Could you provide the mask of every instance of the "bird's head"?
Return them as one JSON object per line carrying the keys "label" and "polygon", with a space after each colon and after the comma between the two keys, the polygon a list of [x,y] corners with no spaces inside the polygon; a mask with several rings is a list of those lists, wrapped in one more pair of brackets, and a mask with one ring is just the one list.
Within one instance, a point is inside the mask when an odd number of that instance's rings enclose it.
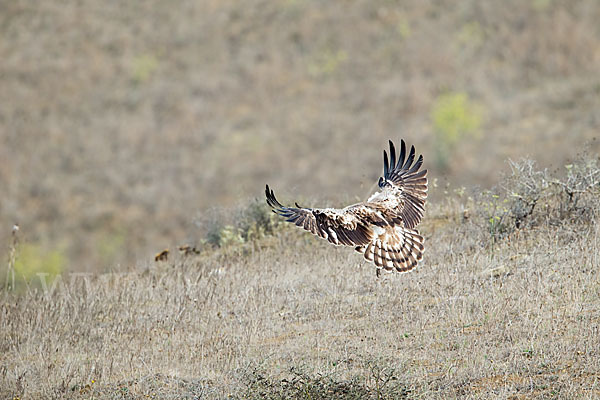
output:
{"label": "bird's head", "polygon": [[379,179],[378,186],[381,188],[383,188],[391,186],[391,185],[384,177],[380,177]]}

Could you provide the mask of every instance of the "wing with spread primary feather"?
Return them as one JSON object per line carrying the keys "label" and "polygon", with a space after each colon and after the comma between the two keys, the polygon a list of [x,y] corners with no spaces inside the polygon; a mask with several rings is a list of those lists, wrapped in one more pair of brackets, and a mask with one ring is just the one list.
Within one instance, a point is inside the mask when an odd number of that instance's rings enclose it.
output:
{"label": "wing with spread primary feather", "polygon": [[323,208],[325,209],[313,208],[291,207],[283,206],[275,197],[274,193],[267,185],[265,190],[268,204],[272,207],[275,213],[285,218],[287,222],[290,222],[336,245],[361,246],[370,243],[373,236],[373,232],[368,223],[364,218],[368,216],[369,212],[368,208],[361,205],[350,206],[342,209]]}
{"label": "wing with spread primary feather", "polygon": [[363,254],[364,258],[376,265],[378,276],[381,270],[387,271],[406,272],[416,267],[423,257],[424,247],[424,239],[415,228],[422,219],[427,195],[427,170],[420,170],[424,159],[420,155],[415,162],[415,149],[413,145],[407,155],[406,143],[402,140],[398,159],[394,145],[390,140],[389,156],[384,150],[384,174],[379,180],[380,190],[372,195],[368,201],[340,209],[328,208],[307,208],[299,206],[289,207],[283,205],[276,199],[272,190],[266,185],[266,200],[275,213],[285,218],[287,222],[292,223],[336,245],[354,246],[355,250]]}
{"label": "wing with spread primary feather", "polygon": [[415,157],[415,147],[411,146],[409,154],[406,154],[406,144],[402,139],[400,154],[397,160],[395,149],[393,142],[389,141],[390,149],[390,159],[384,149],[384,176],[379,178],[379,187],[384,191],[389,188],[398,193],[399,201],[397,212],[400,216],[406,228],[411,229],[418,225],[422,218],[424,213],[424,207],[427,196],[427,170],[419,171],[423,163],[423,155],[419,156],[416,162],[414,161]]}

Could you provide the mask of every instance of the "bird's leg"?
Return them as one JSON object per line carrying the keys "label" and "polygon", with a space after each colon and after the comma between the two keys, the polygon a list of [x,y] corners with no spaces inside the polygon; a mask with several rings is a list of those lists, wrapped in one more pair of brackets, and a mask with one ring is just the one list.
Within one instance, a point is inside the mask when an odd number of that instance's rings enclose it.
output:
{"label": "bird's leg", "polygon": [[381,268],[376,268],[376,277],[379,278],[380,278],[381,274]]}

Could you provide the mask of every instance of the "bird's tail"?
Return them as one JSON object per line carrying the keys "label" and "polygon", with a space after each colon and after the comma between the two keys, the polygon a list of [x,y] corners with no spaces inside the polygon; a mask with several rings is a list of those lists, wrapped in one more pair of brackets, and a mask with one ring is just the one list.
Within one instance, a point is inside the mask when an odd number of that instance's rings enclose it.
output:
{"label": "bird's tail", "polygon": [[363,254],[365,259],[375,264],[379,269],[383,269],[387,271],[408,272],[417,266],[419,261],[423,259],[424,245],[423,247],[424,239],[416,229],[408,229],[397,226],[391,227],[382,235],[376,236],[371,243],[363,246],[358,246],[354,249]]}

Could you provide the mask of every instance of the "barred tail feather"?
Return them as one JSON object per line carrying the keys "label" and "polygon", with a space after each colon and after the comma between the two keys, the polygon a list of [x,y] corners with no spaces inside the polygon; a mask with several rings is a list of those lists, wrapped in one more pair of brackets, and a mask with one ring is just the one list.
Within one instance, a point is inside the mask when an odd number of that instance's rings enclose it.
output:
{"label": "barred tail feather", "polygon": [[424,239],[417,230],[395,227],[395,234],[379,236],[370,243],[364,246],[357,246],[355,250],[363,254],[366,260],[374,263],[378,269],[384,269],[385,271],[408,272],[416,267],[423,257],[424,247],[423,245]]}

